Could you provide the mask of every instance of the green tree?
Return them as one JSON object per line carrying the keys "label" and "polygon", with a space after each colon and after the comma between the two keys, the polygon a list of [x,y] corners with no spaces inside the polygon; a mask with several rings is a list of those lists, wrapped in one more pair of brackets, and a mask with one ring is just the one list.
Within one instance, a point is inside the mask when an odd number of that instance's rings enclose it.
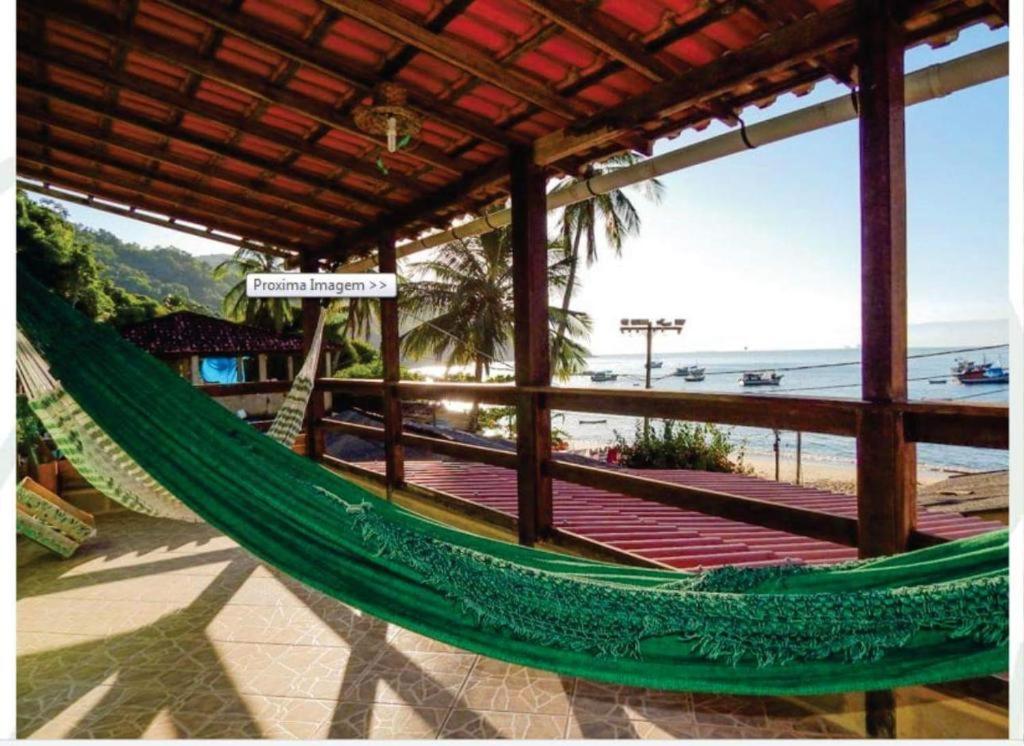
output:
{"label": "green tree", "polygon": [[[482,381],[493,362],[502,360],[512,348],[514,327],[511,236],[509,228],[504,228],[481,236],[453,242],[441,247],[433,259],[416,264],[411,269],[410,276],[423,279],[405,284],[399,300],[401,312],[419,323],[402,336],[403,353],[415,358],[429,355],[444,360],[447,366],[474,365],[473,381]],[[565,330],[566,337],[553,360],[554,375],[564,378],[584,368],[587,351],[580,341],[588,336],[591,323],[587,314],[557,307],[550,307],[552,333],[556,324]],[[549,282],[554,289],[563,289],[568,271],[563,243],[559,241],[549,244]],[[474,406],[471,423],[475,423],[477,410]]]}
{"label": "green tree", "polygon": [[[585,256],[588,267],[598,260],[597,230],[602,226],[606,242],[616,256],[620,256],[627,238],[638,236],[641,228],[641,218],[625,190],[616,189],[609,192],[597,195],[585,201],[566,206],[563,211],[560,227],[568,267],[561,305],[561,319],[552,344],[552,352],[556,357],[566,335],[569,305],[577,286],[577,276],[581,254]],[[639,162],[640,157],[627,153],[613,157],[594,167],[588,167],[583,179],[625,168]],[[657,178],[636,185],[643,196],[656,203],[663,197],[664,185]],[[571,186],[577,180],[569,180],[559,186]]]}
{"label": "green tree", "polygon": [[283,269],[283,263],[277,257],[245,248],[239,248],[232,257],[221,262],[214,269],[215,280],[230,276],[239,278],[224,296],[222,307],[226,317],[279,332],[295,324],[297,316],[297,304],[290,298],[259,298],[249,297],[246,292],[246,275],[250,273],[261,273],[278,272]]}

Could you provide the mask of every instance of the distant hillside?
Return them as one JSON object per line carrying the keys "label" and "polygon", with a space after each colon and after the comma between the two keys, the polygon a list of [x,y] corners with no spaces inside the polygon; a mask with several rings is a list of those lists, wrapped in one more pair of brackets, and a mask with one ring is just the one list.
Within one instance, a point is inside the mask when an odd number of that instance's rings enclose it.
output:
{"label": "distant hillside", "polygon": [[161,301],[169,295],[176,295],[193,301],[219,316],[223,297],[236,280],[231,278],[218,280],[213,277],[213,268],[230,255],[193,256],[180,249],[169,246],[144,249],[137,244],[124,242],[109,231],[78,225],[76,230],[91,239],[95,247],[95,254],[104,275],[116,284],[130,291]]}

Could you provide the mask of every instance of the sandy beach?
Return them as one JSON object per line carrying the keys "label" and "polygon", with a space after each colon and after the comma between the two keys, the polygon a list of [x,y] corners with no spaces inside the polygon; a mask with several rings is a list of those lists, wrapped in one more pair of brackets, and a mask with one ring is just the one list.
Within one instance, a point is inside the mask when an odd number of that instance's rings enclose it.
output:
{"label": "sandy beach", "polygon": [[[832,491],[853,494],[856,489],[856,465],[850,462],[824,461],[807,458],[802,459],[801,483]],[[775,479],[774,457],[768,456],[747,454],[744,459],[744,465],[753,468],[755,474],[768,479]],[[958,472],[918,466],[918,484],[923,485],[943,480]],[[794,459],[783,456],[780,461],[780,480],[796,483],[796,463]]]}

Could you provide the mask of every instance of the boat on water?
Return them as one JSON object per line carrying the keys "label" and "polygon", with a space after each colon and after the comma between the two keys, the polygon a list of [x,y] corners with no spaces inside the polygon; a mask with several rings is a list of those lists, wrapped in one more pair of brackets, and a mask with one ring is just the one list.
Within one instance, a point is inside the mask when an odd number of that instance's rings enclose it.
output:
{"label": "boat on water", "polygon": [[978,384],[1007,384],[1009,381],[1009,370],[1001,366],[990,364],[983,364],[985,365],[967,368],[956,376],[960,383],[969,385]]}
{"label": "boat on water", "polygon": [[703,377],[705,372],[705,368],[697,365],[690,365],[692,366],[677,367],[674,375],[682,377],[693,376],[698,376]]}
{"label": "boat on water", "polygon": [[778,386],[784,376],[773,371],[750,371],[744,372],[739,380],[743,386]]}
{"label": "boat on water", "polygon": [[617,380],[618,376],[619,375],[609,370],[604,370],[600,371],[595,371],[590,374],[590,380],[593,382],[605,382]]}
{"label": "boat on water", "polygon": [[645,366],[650,369],[660,369],[663,365],[663,361],[652,361]]}
{"label": "boat on water", "polygon": [[688,374],[684,376],[684,381],[689,382],[701,382],[705,380],[705,375],[702,369],[702,372]]}
{"label": "boat on water", "polygon": [[994,363],[983,360],[980,364],[966,358],[959,357],[955,359],[954,364],[951,369],[953,375],[959,377],[961,374],[985,370],[993,367]]}

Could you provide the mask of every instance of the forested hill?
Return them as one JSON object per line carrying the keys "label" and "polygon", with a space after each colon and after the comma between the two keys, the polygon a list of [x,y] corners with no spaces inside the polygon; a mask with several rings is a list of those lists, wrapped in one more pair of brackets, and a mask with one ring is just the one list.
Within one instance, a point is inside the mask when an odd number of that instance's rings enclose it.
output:
{"label": "forested hill", "polygon": [[218,280],[213,277],[213,268],[229,255],[195,257],[173,246],[145,249],[136,244],[123,241],[109,231],[77,225],[76,230],[80,236],[89,240],[103,276],[109,278],[114,284],[132,292],[162,301],[168,296],[177,296],[205,307],[209,312],[220,315],[222,301],[227,291],[238,279],[229,277]]}

